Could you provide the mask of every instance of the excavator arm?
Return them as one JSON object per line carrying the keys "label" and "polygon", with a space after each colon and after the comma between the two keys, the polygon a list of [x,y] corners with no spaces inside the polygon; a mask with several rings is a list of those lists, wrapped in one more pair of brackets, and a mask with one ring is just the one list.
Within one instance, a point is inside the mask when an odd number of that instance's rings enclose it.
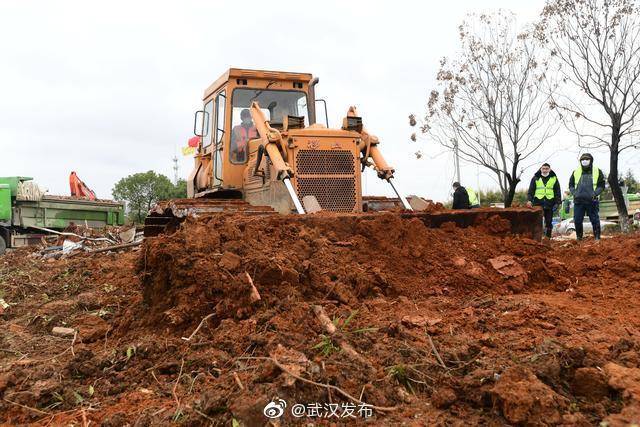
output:
{"label": "excavator arm", "polygon": [[351,106],[348,111],[346,116],[343,121],[343,129],[358,131],[361,135],[358,147],[361,154],[361,161],[363,169],[368,166],[372,167],[377,173],[378,177],[388,182],[402,203],[404,208],[408,210],[413,210],[404,196],[399,193],[392,180],[394,177],[395,170],[387,163],[378,147],[380,141],[376,136],[369,133],[362,123],[362,119],[358,114],[355,106]]}
{"label": "excavator arm", "polygon": [[369,166],[374,168],[380,178],[386,180],[393,178],[395,170],[387,164],[378,147],[379,139],[374,135],[370,134],[362,124],[362,119],[358,114],[355,106],[351,106],[348,111],[343,123],[343,129],[354,130],[358,131],[361,135],[358,147],[362,155],[361,160],[363,167]]}
{"label": "excavator arm", "polygon": [[294,189],[290,179],[293,175],[293,170],[287,163],[287,152],[284,141],[279,131],[271,127],[263,112],[260,108],[258,103],[254,101],[251,105],[250,110],[251,116],[256,130],[262,141],[264,148],[276,171],[278,179],[282,180],[291,198],[298,213],[302,214],[306,213]]}
{"label": "excavator arm", "polygon": [[69,178],[70,188],[70,192],[72,197],[91,200],[96,200],[96,196],[93,190],[90,189],[77,175],[75,171],[72,171]]}
{"label": "excavator arm", "polygon": [[278,179],[292,178],[294,172],[286,162],[287,158],[287,152],[280,132],[276,129],[271,127],[263,112],[260,108],[257,102],[253,101],[250,110],[251,116],[256,130],[262,141],[266,151],[276,170]]}

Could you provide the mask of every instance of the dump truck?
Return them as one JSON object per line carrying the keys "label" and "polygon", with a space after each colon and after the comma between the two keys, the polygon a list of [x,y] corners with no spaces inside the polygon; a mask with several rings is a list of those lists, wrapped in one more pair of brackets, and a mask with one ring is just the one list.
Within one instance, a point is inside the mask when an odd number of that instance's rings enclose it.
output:
{"label": "dump truck", "polygon": [[99,228],[124,224],[124,207],[123,203],[106,200],[91,200],[65,196],[46,195],[34,183],[31,177],[16,176],[12,177],[0,177],[0,254],[4,253],[6,248],[13,248],[40,242],[42,237],[54,231],[61,231],[74,224],[79,225],[85,225],[91,228]]}
{"label": "dump truck", "polygon": [[[453,222],[466,227],[489,212],[482,210],[433,213],[416,211],[395,185],[395,169],[386,162],[381,150],[381,141],[366,128],[364,121],[354,106],[349,107],[339,129],[331,129],[325,120],[324,124],[317,122],[315,92],[319,79],[310,74],[230,68],[204,91],[203,108],[195,113],[194,134],[200,138],[194,158],[194,166],[187,179],[188,198],[159,202],[149,213],[145,221],[145,236],[151,237],[174,230],[186,217],[224,212],[242,212],[248,215],[299,214],[322,211],[343,214],[360,214],[378,204],[363,203],[361,175],[368,166],[394,190],[403,217],[416,217],[432,228],[446,222]],[[534,210],[496,210],[490,212],[511,222],[513,232],[537,238],[541,236],[541,212]]]}

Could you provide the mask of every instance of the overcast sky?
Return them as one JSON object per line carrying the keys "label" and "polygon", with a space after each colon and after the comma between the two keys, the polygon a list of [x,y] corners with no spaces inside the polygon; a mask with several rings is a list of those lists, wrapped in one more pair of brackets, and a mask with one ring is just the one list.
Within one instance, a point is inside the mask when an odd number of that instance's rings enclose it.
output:
{"label": "overcast sky", "polygon": [[[179,155],[179,177],[188,176],[193,159],[180,156],[179,149],[192,134],[193,112],[201,107],[202,91],[229,67],[238,67],[313,73],[321,79],[316,93],[328,101],[330,125],[338,127],[350,104],[357,106],[369,131],[380,137],[382,150],[391,165],[395,165],[398,185],[405,192],[439,200],[447,199],[454,174],[452,156],[425,142],[411,143],[407,116],[411,111],[422,115],[441,57],[454,54],[458,46],[457,27],[467,13],[503,8],[513,10],[522,24],[536,18],[544,1],[515,2],[510,0],[451,0],[446,2],[352,1],[184,1],[176,2],[152,1],[1,1],[0,8],[0,176],[23,175],[32,176],[52,193],[69,194],[68,175],[73,169],[102,198],[110,198],[113,184],[123,176],[152,169],[173,178],[172,157]],[[565,187],[579,151],[576,144],[563,135],[534,160],[549,159]],[[495,186],[486,173],[476,167],[463,164],[462,181],[473,188]],[[392,194],[371,172],[365,176],[364,189],[367,194]],[[622,167],[640,169],[640,154],[628,151],[622,161]],[[606,153],[595,153],[596,161],[606,172],[608,163]],[[413,153],[421,149],[428,155],[417,160]]]}

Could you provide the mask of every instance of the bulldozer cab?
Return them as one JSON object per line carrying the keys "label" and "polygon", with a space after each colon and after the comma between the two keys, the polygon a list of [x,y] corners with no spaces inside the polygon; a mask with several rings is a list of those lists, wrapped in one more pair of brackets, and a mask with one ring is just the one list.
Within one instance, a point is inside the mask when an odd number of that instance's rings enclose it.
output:
{"label": "bulldozer cab", "polygon": [[257,132],[249,110],[253,102],[257,102],[266,119],[273,127],[281,128],[285,118],[289,115],[303,117],[304,121],[308,124],[308,96],[304,91],[236,88],[232,96],[231,127],[229,157],[230,162],[236,164],[243,164],[247,162],[247,145],[249,140],[257,138]]}
{"label": "bulldozer cab", "polygon": [[281,126],[286,116],[304,117],[305,127],[315,123],[314,95],[313,91],[314,81],[311,74],[235,69],[231,68],[206,89],[203,99],[203,109],[195,114],[194,133],[201,138],[195,157],[195,166],[188,179],[187,185],[188,197],[211,197],[242,198],[243,176],[249,157],[249,141],[259,137],[249,112],[252,102],[257,102],[266,119],[275,127]]}

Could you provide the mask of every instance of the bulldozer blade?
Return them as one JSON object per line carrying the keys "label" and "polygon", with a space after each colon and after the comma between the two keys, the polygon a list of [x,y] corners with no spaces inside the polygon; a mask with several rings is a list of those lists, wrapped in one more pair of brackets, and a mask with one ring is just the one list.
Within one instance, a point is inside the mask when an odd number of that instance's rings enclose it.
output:
{"label": "bulldozer blade", "polygon": [[[454,223],[457,227],[464,228],[473,226],[486,228],[493,234],[503,235],[510,234],[519,235],[540,241],[542,237],[542,210],[525,208],[481,208],[468,210],[449,210],[430,212],[426,211],[382,212],[378,212],[355,214],[343,214],[349,216],[356,215],[364,219],[386,214],[400,215],[404,219],[418,218],[427,228],[438,228],[447,223]],[[237,199],[176,199],[158,203],[150,212],[145,220],[144,233],[145,237],[151,237],[175,231],[188,215],[195,217],[236,212],[246,216],[279,215],[269,206],[254,206],[244,201]],[[302,215],[290,220],[295,221],[316,221],[315,215]]]}
{"label": "bulldozer blade", "polygon": [[495,234],[515,234],[530,238],[534,240],[541,240],[543,232],[542,221],[542,209],[516,208],[478,208],[480,209],[460,210],[451,210],[439,212],[411,212],[399,213],[404,218],[419,218],[428,228],[438,228],[447,223],[455,223],[457,227],[464,228],[472,226],[480,226],[484,225],[490,228],[492,222],[498,222],[502,224],[491,232]]}
{"label": "bulldozer blade", "polygon": [[[383,215],[397,215],[404,219],[419,219],[427,228],[439,228],[448,223],[454,223],[458,228],[477,227],[483,228],[491,234],[499,236],[517,235],[535,240],[542,240],[542,209],[516,208],[480,208],[468,210],[449,210],[430,212],[425,211],[399,212],[376,212],[356,214],[336,214],[337,219],[341,216],[356,217],[364,220],[375,219]],[[315,223],[317,221],[333,220],[328,216],[304,215],[289,218],[293,222]]]}
{"label": "bulldozer blade", "polygon": [[189,216],[196,217],[209,214],[241,212],[247,215],[260,215],[275,214],[275,211],[270,206],[254,206],[240,199],[203,199],[175,199],[159,202],[154,206],[145,219],[144,232],[144,237],[153,237],[163,233],[175,231],[179,225]]}

